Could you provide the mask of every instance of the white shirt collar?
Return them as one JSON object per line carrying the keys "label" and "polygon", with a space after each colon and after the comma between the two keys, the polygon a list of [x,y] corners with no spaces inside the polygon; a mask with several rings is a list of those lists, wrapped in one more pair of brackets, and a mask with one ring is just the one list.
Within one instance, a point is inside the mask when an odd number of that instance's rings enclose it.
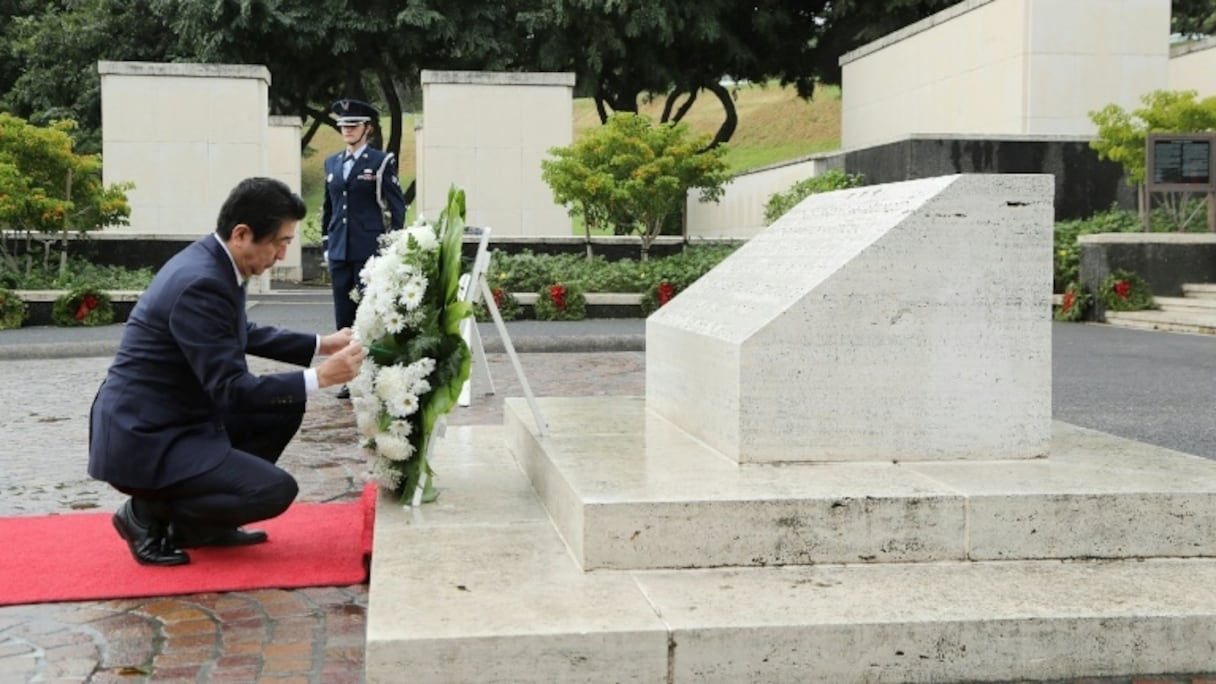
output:
{"label": "white shirt collar", "polygon": [[223,250],[228,257],[233,268],[234,276],[238,287],[243,285],[243,279],[232,255],[224,242],[216,232],[212,234]]}
{"label": "white shirt collar", "polygon": [[353,159],[357,159],[362,156],[368,145],[365,143],[351,153]]}

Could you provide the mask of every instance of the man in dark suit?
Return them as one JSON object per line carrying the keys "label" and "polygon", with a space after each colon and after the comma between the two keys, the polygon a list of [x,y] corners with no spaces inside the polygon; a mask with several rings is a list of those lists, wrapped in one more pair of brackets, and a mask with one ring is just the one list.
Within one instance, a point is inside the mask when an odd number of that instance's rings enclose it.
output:
{"label": "man in dark suit", "polygon": [[[215,232],[187,246],[163,266],[131,312],[118,351],[95,398],[90,417],[88,474],[131,496],[112,519],[138,563],[176,566],[190,561],[182,547],[246,545],[266,541],[265,532],[243,530],[240,526],[282,514],[299,492],[294,478],[274,464],[301,424],[307,398],[320,388],[345,383],[356,375],[365,353],[347,328],[323,337],[260,326],[246,321],[244,281],[261,274],[282,259],[306,210],[302,199],[280,181],[253,177],[236,185],[221,208]],[[313,369],[256,376],[247,369],[246,354],[307,366],[318,352],[329,357]]]}
{"label": "man in dark suit", "polygon": [[[323,247],[332,282],[336,328],[342,329],[353,325],[357,307],[350,293],[361,286],[359,274],[367,260],[378,252],[378,237],[385,232],[403,228],[406,205],[400,184],[395,156],[370,147],[368,143],[379,121],[379,112],[368,103],[345,98],[332,104],[331,110],[337,115],[337,124],[346,146],[345,150],[326,159],[324,165],[326,188],[323,205],[322,225]],[[338,396],[345,399],[350,394],[344,385]]]}

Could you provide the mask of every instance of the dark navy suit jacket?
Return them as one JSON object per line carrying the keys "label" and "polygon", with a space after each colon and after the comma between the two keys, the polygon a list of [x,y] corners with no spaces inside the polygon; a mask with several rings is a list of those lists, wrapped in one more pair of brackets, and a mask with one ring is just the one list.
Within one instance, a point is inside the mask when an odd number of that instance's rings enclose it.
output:
{"label": "dark navy suit jacket", "polygon": [[330,261],[364,262],[379,251],[378,236],[385,232],[402,228],[405,214],[405,203],[398,175],[396,157],[389,161],[382,174],[381,193],[390,216],[387,229],[382,211],[377,201],[377,172],[388,153],[366,146],[356,159],[348,177],[344,180],[342,167],[345,150],[326,159],[324,165],[326,187],[322,215],[322,233],[326,240],[326,251]]}
{"label": "dark navy suit jacket", "polygon": [[244,290],[238,285],[232,262],[215,235],[208,235],[179,252],[164,265],[132,310],[118,350],[92,407],[88,473],[93,477],[122,487],[159,489],[215,468],[232,447],[224,428],[225,414],[268,409],[306,402],[305,382],[301,371],[255,376],[248,371],[245,353],[304,366],[310,364],[316,350],[316,336],[252,324],[246,320]]}

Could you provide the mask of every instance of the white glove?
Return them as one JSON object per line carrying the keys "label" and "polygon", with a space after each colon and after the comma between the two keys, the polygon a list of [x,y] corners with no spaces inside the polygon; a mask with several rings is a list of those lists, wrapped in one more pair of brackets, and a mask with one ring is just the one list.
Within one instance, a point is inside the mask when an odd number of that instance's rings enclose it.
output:
{"label": "white glove", "polygon": [[328,268],[328,252],[323,250],[321,264],[323,268]]}

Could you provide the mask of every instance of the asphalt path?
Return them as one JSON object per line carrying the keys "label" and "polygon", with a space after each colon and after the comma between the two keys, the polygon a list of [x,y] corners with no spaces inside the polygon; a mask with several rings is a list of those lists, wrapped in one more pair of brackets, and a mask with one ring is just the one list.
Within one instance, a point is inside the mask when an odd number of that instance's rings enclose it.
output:
{"label": "asphalt path", "polygon": [[[1099,324],[1053,323],[1053,414],[1056,419],[1143,442],[1216,459],[1216,336],[1134,330]],[[640,319],[591,319],[574,322],[513,321],[508,324],[508,336],[517,352],[578,352],[643,351],[645,322]],[[112,355],[122,332],[121,324],[102,328],[28,328],[0,332],[0,360]],[[332,326],[331,309],[325,292],[297,297],[267,297],[250,308],[251,320],[301,330],[327,331]],[[479,328],[487,353],[502,352],[502,340],[493,323],[480,323]]]}
{"label": "asphalt path", "polygon": [[1216,424],[1213,406],[1216,401],[1216,336],[1135,330],[1095,324],[1053,323],[1053,415],[1055,419],[1147,443],[1216,459]]}

